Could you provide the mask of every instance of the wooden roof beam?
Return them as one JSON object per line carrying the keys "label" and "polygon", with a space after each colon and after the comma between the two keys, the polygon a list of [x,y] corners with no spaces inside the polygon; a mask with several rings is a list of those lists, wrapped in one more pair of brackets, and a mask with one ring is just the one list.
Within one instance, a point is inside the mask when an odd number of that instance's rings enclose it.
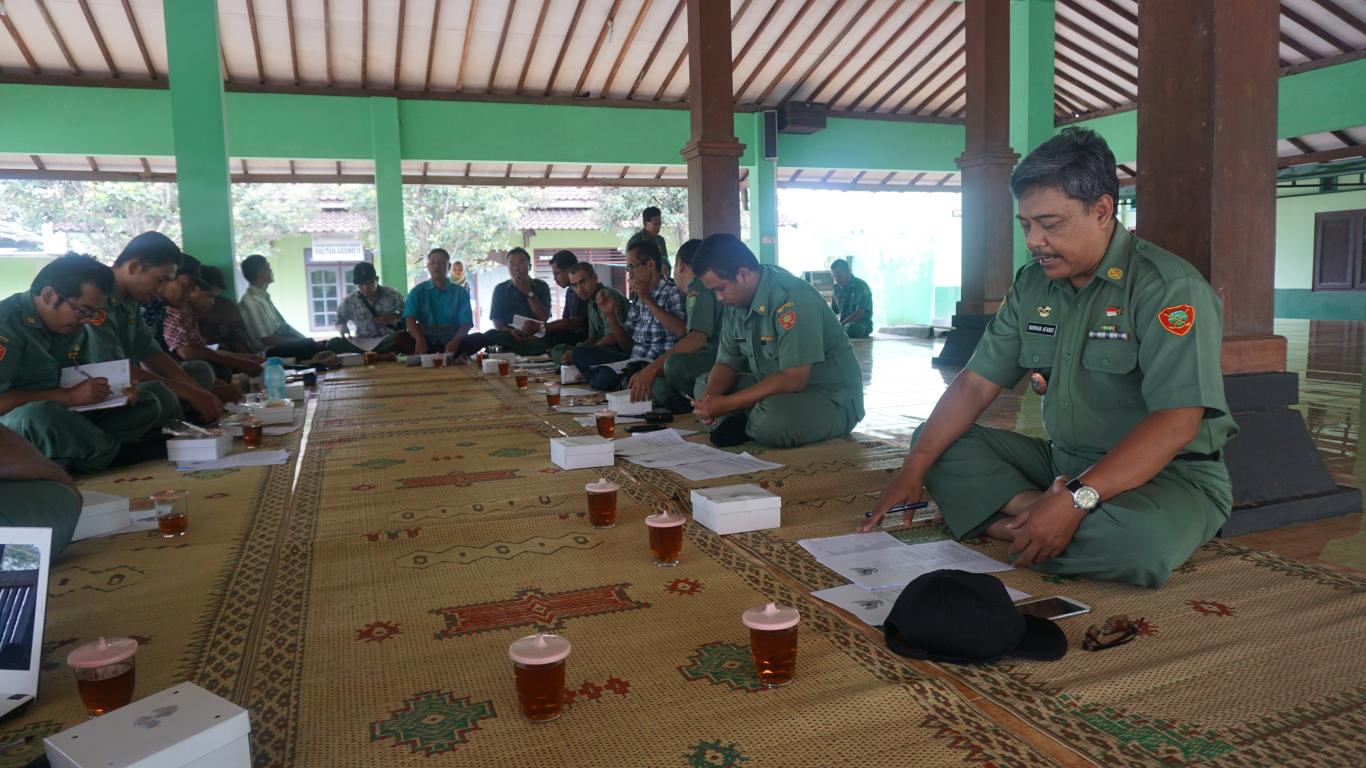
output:
{"label": "wooden roof beam", "polygon": [[531,45],[528,46],[522,67],[514,93],[519,95],[523,92],[530,65],[536,48],[536,43],[539,39],[551,0],[542,0],[541,6],[531,40]]}
{"label": "wooden roof beam", "polygon": [[[831,3],[824,16],[815,26],[814,30],[803,42],[796,52],[787,61],[775,76],[758,96],[755,101],[762,104],[772,91],[782,80],[815,40],[822,34],[828,24],[841,7],[839,3]],[[743,95],[744,87],[737,95],[737,101]],[[779,46],[775,45],[771,55]]]}
{"label": "wooden roof beam", "polygon": [[940,85],[915,107],[911,111],[914,113],[921,113],[930,106],[941,93],[961,79],[965,77],[966,71],[965,66],[961,66],[942,81]]}
{"label": "wooden roof beam", "polygon": [[[362,33],[360,86],[363,90],[368,84],[368,50],[369,28],[369,0],[362,0]],[[258,52],[258,62],[259,60],[259,50]]]}
{"label": "wooden roof beam", "polygon": [[1332,46],[1340,52],[1347,52],[1353,50],[1353,46],[1347,43],[1337,36],[1329,32],[1311,20],[1296,11],[1287,4],[1282,3],[1280,9],[1281,15],[1320,39]]}
{"label": "wooden roof beam", "polygon": [[325,65],[325,75],[327,83],[331,87],[335,82],[333,75],[330,27],[330,0],[323,0],[323,34]]}
{"label": "wooden roof beam", "polygon": [[1120,94],[1133,104],[1137,102],[1137,84],[1113,77],[1111,74],[1101,72],[1082,60],[1075,59],[1058,50],[1055,54],[1057,60],[1095,80],[1097,84]]}
{"label": "wooden roof beam", "polygon": [[633,98],[641,83],[653,64],[686,6],[686,0],[678,0],[674,10],[647,58],[636,77],[625,98],[629,99]]}
{"label": "wooden roof beam", "polygon": [[920,81],[912,91],[897,104],[891,111],[895,113],[899,113],[926,88],[950,67],[956,63],[960,63],[960,73],[965,71],[964,66],[957,60],[961,57],[951,55],[944,58],[931,74]]}
{"label": "wooden roof beam", "polygon": [[607,22],[600,31],[574,89],[570,95],[576,96],[583,92],[583,88],[596,62],[597,57],[606,38],[608,30],[615,27],[615,18],[620,8],[621,0],[614,0],[607,14]]}
{"label": "wooden roof beam", "polygon": [[1137,59],[1135,54],[1131,54],[1110,41],[1101,37],[1065,15],[1059,14],[1055,17],[1057,25],[1063,27],[1065,33],[1074,34],[1081,38],[1113,55],[1124,62],[1129,66],[1137,69]]}
{"label": "wooden roof beam", "polygon": [[405,32],[406,12],[406,0],[399,0],[397,24],[397,30],[395,52],[395,61],[392,85],[394,89],[400,88],[400,79],[403,51],[403,45]]}
{"label": "wooden roof beam", "polygon": [[110,73],[113,78],[120,78],[121,75],[111,56],[107,45],[97,23],[92,14],[87,0],[78,0],[84,16]]}
{"label": "wooden roof beam", "polygon": [[503,53],[511,26],[512,18],[516,8],[517,0],[508,0],[507,12],[499,34],[498,42],[485,92],[492,93]]}
{"label": "wooden roof beam", "polygon": [[867,32],[851,49],[823,81],[814,88],[808,97],[810,101],[818,100],[819,95],[832,81],[863,49],[888,23],[890,18],[904,5],[904,0],[895,0],[874,24],[869,27]]}
{"label": "wooden roof beam", "polygon": [[1317,5],[1343,22],[1354,28],[1359,34],[1366,35],[1366,19],[1359,17],[1343,8],[1336,0],[1311,0]]}
{"label": "wooden roof beam", "polygon": [[[932,22],[902,53],[894,62],[861,93],[854,100],[847,108],[852,111],[856,109],[883,82],[945,22],[958,10],[957,4],[946,4],[943,11]],[[924,56],[912,68],[913,72],[930,57]],[[935,53],[940,49],[936,48]]]}
{"label": "wooden roof beam", "polygon": [[1078,93],[1088,96],[1090,100],[1098,103],[1102,109],[1126,106],[1123,102],[1118,103],[1104,97],[1093,88],[1070,73],[1060,68],[1055,68],[1055,85],[1069,84],[1076,88]]}
{"label": "wooden roof beam", "polygon": [[293,84],[297,86],[301,82],[299,66],[294,8],[293,9],[294,0],[286,0],[286,9],[287,30],[290,42],[290,55]]}
{"label": "wooden roof beam", "polygon": [[[435,45],[438,31],[443,0],[436,0],[433,4],[433,11],[423,86],[423,92],[430,90],[436,45]],[[426,176],[425,163],[423,175]]]}
{"label": "wooden roof beam", "polygon": [[1283,157],[1278,160],[1278,168],[1284,168],[1301,165],[1332,162],[1336,160],[1359,157],[1366,157],[1366,146],[1355,146],[1353,147],[1343,147],[1324,151],[1307,153],[1295,156]]}
{"label": "wooden roof beam", "polygon": [[619,49],[618,54],[613,63],[605,83],[600,92],[600,97],[607,97],[624,59],[635,39],[640,27],[652,4],[652,0],[643,0],[641,7],[635,19]]}
{"label": "wooden roof beam", "polygon": [[67,65],[76,75],[80,75],[81,71],[54,21],[46,4],[46,0],[33,0],[45,22],[50,33],[57,45]]}
{"label": "wooden roof beam", "polygon": [[937,108],[931,114],[931,116],[938,116],[949,107],[955,103],[966,94],[966,87],[965,85],[948,98]]}
{"label": "wooden roof beam", "polygon": [[[779,99],[779,103],[784,103],[792,99],[834,48],[838,46],[857,25],[872,5],[872,0],[865,0],[856,12],[846,23],[839,33],[831,41],[792,88],[788,90],[785,96]],[[764,99],[767,94],[761,94],[760,101]],[[822,30],[818,30],[816,35],[820,34]]]}
{"label": "wooden roof beam", "polygon": [[[958,25],[947,35],[928,53],[923,57],[895,84],[877,101],[872,104],[868,111],[876,111],[903,87],[931,61],[965,29],[965,20],[960,19]],[[948,56],[936,71],[936,74],[946,66],[948,62],[956,58],[957,54]],[[959,54],[965,49],[960,47]],[[902,105],[898,105],[894,112]],[[921,86],[917,85],[916,90]]]}
{"label": "wooden roof beam", "polygon": [[732,60],[732,69],[736,68],[741,63],[764,32],[786,0],[775,0],[764,15],[749,38],[741,48],[740,53]]}
{"label": "wooden roof beam", "polygon": [[585,0],[577,0],[574,13],[549,77],[543,95],[550,96],[572,39],[584,9]]}
{"label": "wooden roof beam", "polygon": [[455,91],[460,92],[463,88],[473,28],[477,12],[478,0],[470,0],[466,26],[463,32],[460,57],[455,86]]}
{"label": "wooden roof beam", "polygon": [[28,47],[8,14],[0,15],[0,21],[5,27],[21,53],[30,70],[31,74],[39,74],[40,70]]}
{"label": "wooden roof beam", "polygon": [[1330,131],[1330,134],[1339,141],[1342,142],[1345,147],[1352,147],[1360,145],[1351,136],[1340,130]]}
{"label": "wooden roof beam", "polygon": [[1059,0],[1058,5],[1078,15],[1096,27],[1110,34],[1136,50],[1138,46],[1136,36],[1121,29],[1108,20],[1099,16],[1087,8],[1081,5],[1075,0]]}
{"label": "wooden roof beam", "polygon": [[776,52],[780,49],[797,25],[814,4],[814,0],[805,0],[795,15],[791,18],[781,34],[770,47],[745,81],[736,92],[736,101],[741,103],[744,94],[749,87],[768,65]]}
{"label": "wooden roof beam", "polygon": [[123,9],[142,59],[149,79],[156,80],[158,76],[154,68],[138,24],[130,4],[129,0],[122,0]]}
{"label": "wooden roof beam", "polygon": [[[828,101],[832,107],[866,74],[873,64],[889,51],[932,4],[931,0],[923,0],[903,22],[843,85]],[[897,65],[902,60],[898,58]]]}
{"label": "wooden roof beam", "polygon": [[1285,140],[1296,148],[1301,154],[1309,154],[1315,152],[1312,146],[1311,146],[1298,137],[1291,137]]}
{"label": "wooden roof beam", "polygon": [[262,51],[259,39],[257,22],[254,4],[254,0],[246,0],[246,6],[255,60],[258,83],[265,84],[265,79]]}

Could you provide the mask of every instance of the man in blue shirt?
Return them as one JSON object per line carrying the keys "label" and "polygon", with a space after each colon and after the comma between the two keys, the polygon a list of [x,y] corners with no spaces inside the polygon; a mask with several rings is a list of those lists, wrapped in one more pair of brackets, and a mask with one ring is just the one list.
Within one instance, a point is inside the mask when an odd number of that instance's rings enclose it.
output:
{"label": "man in blue shirt", "polygon": [[[678,339],[687,333],[685,300],[673,280],[664,275],[661,255],[654,242],[642,241],[627,253],[627,267],[634,297],[624,325],[617,319],[616,299],[608,292],[600,291],[594,299],[608,321],[609,333],[595,346],[580,346],[573,349],[572,359],[592,388],[600,390],[615,390],[621,388],[634,372],[669,350]],[[629,364],[624,371],[615,371],[608,365],[628,360],[641,362]]]}
{"label": "man in blue shirt", "polygon": [[409,354],[425,354],[442,351],[448,354],[468,355],[483,346],[481,334],[468,334],[474,326],[469,291],[450,282],[449,277],[450,256],[446,250],[437,247],[428,254],[426,264],[430,279],[419,284],[408,294],[402,316],[407,331],[396,343],[397,350]]}
{"label": "man in blue shirt", "polygon": [[528,323],[526,327],[514,327],[514,317],[520,315],[531,320],[543,322],[550,318],[551,299],[549,286],[545,281],[531,277],[531,256],[524,248],[516,247],[508,251],[507,260],[510,279],[495,286],[489,315],[495,329],[482,335],[485,346],[496,345],[520,355],[539,355],[546,351],[547,343],[534,335],[540,330],[537,324]]}

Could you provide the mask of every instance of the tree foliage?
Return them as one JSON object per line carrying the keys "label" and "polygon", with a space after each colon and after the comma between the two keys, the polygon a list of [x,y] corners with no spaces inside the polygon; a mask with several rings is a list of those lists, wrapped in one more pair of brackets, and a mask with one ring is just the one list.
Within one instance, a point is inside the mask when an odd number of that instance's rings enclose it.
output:
{"label": "tree foliage", "polygon": [[181,238],[177,190],[174,184],[151,182],[93,182],[0,180],[0,217],[36,233],[41,232],[45,223],[67,233],[69,248],[111,262],[133,236],[148,230],[161,231],[177,241]]}
{"label": "tree foliage", "polygon": [[668,242],[671,250],[688,239],[688,209],[686,189],[673,187],[607,187],[600,190],[594,216],[599,228],[618,237],[624,243],[643,226],[641,215],[644,208],[653,205],[661,209],[663,226],[661,232]]}
{"label": "tree foliage", "polygon": [[546,196],[541,190],[523,187],[462,186],[442,185],[409,185],[404,188],[405,235],[410,278],[425,275],[423,267],[425,256],[431,249],[441,247],[451,253],[453,260],[463,261],[470,272],[488,266],[490,252],[503,251],[519,232],[518,222],[524,209],[542,204]]}

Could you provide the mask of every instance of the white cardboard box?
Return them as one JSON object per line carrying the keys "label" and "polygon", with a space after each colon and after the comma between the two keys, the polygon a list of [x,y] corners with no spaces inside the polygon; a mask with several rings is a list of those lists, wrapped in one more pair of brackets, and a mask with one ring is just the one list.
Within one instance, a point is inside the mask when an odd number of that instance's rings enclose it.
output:
{"label": "white cardboard box", "polygon": [[607,409],[615,411],[618,416],[637,416],[648,412],[653,409],[652,400],[632,401],[630,389],[606,394]]}
{"label": "white cardboard box", "polygon": [[364,355],[360,353],[341,353],[337,355],[339,361],[343,367],[359,366],[364,364]]}
{"label": "white cardboard box", "polygon": [[84,502],[72,539],[73,541],[106,534],[125,528],[131,524],[130,507],[128,498],[90,490],[83,490],[81,494]]}
{"label": "white cardboard box", "polygon": [[596,435],[587,436],[556,438],[550,439],[551,457],[552,462],[563,469],[573,469],[612,466],[615,458],[612,441]]}
{"label": "white cardboard box", "polygon": [[570,365],[562,365],[560,368],[560,378],[562,384],[571,384],[583,382],[584,378],[576,366]]}
{"label": "white cardboard box", "polygon": [[780,527],[781,498],[754,484],[740,484],[692,490],[691,495],[694,521],[719,534],[727,534],[769,529]]}
{"label": "white cardboard box", "polygon": [[291,400],[297,400],[301,401],[305,399],[306,393],[305,385],[302,381],[286,383],[285,391],[286,397]]}
{"label": "white cardboard box", "polygon": [[250,724],[247,711],[187,681],[99,717],[85,721],[67,730],[44,739],[46,755],[53,768],[181,768],[188,765],[197,768],[249,768],[251,761],[249,742]]}
{"label": "white cardboard box", "polygon": [[482,372],[486,374],[499,374],[499,361],[496,359],[491,359],[485,358],[482,363]]}
{"label": "white cardboard box", "polygon": [[248,408],[246,412],[260,419],[263,425],[288,424],[294,424],[294,407],[292,402],[273,406],[264,404]]}
{"label": "white cardboard box", "polygon": [[515,352],[505,352],[491,353],[485,352],[485,359],[491,359],[496,360],[503,359],[508,360],[510,364],[516,361],[517,355]]}
{"label": "white cardboard box", "polygon": [[232,435],[223,434],[211,437],[189,438],[176,438],[167,441],[168,459],[173,462],[182,463],[198,461],[208,461],[224,457],[232,453]]}

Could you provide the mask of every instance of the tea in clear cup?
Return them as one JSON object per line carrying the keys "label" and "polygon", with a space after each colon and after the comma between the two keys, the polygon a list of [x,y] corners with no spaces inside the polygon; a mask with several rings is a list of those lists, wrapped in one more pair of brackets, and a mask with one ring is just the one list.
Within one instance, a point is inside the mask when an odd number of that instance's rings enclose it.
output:
{"label": "tea in clear cup", "polygon": [[154,493],[150,496],[155,508],[159,533],[164,538],[172,538],[184,535],[187,529],[188,521],[188,491],[169,489]]}
{"label": "tea in clear cup", "polygon": [[599,435],[606,439],[613,439],[615,430],[615,426],[616,412],[611,410],[603,410],[596,413],[596,426]]}
{"label": "tea in clear cup", "polygon": [[498,363],[499,373],[500,377],[508,377],[510,373],[510,361],[500,358]]}
{"label": "tea in clear cup", "polygon": [[790,683],[795,673],[798,636],[799,612],[794,608],[779,606],[773,602],[764,606],[748,609],[742,615],[742,621],[750,630],[751,648],[756,674],[760,683],[767,687],[779,687]]}
{"label": "tea in clear cup", "polygon": [[379,353],[372,351],[363,352],[363,361],[366,366],[374,366],[379,360]]}
{"label": "tea in clear cup", "polygon": [[261,448],[264,435],[262,421],[258,418],[254,417],[249,417],[242,422],[242,432],[245,446],[249,449]]}
{"label": "tea in clear cup", "polygon": [[515,382],[517,389],[522,390],[528,389],[529,381],[529,376],[527,372],[523,370],[519,370],[515,372]]}
{"label": "tea in clear cup", "polygon": [[443,352],[434,356],[433,361],[433,368],[440,368],[445,367],[447,360],[446,354]]}
{"label": "tea in clear cup", "polygon": [[82,703],[92,717],[99,716],[128,704],[132,701],[135,681],[135,668],[134,657],[138,648],[138,642],[132,638],[120,637],[107,639],[102,637],[78,647],[67,655],[67,662],[75,674],[78,690]]}
{"label": "tea in clear cup", "polygon": [[609,482],[604,478],[600,478],[597,482],[586,485],[589,521],[596,528],[610,528],[615,526],[619,485]]}
{"label": "tea in clear cup", "polygon": [[657,514],[644,518],[649,534],[649,545],[656,567],[672,567],[677,564],[683,541],[683,532],[686,518],[683,514],[671,513],[666,507]]}
{"label": "tea in clear cup", "polygon": [[559,405],[561,396],[560,388],[560,384],[556,383],[547,383],[545,391],[547,406],[552,409]]}
{"label": "tea in clear cup", "polygon": [[547,721],[557,719],[562,712],[564,703],[566,661],[571,649],[571,643],[561,636],[550,634],[539,634],[519,638],[509,646],[509,656],[513,662],[516,690],[519,707],[526,718],[533,721]]}

